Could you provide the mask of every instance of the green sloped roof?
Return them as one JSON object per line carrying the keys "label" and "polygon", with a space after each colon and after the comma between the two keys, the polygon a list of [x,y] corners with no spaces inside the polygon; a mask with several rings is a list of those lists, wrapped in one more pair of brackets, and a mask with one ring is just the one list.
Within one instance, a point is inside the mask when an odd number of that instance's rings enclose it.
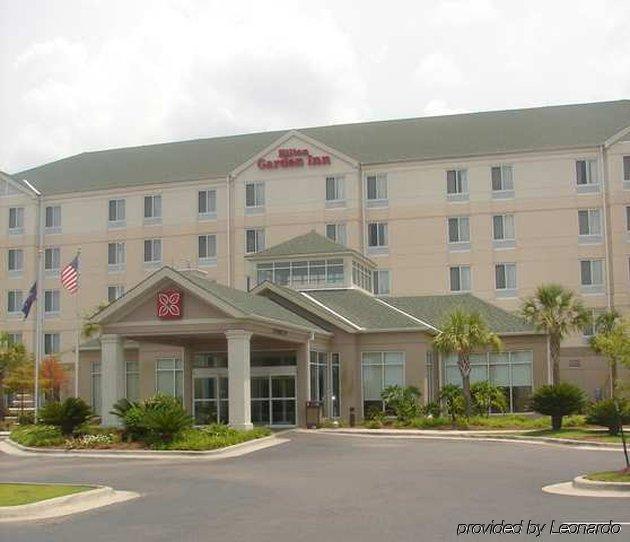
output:
{"label": "green sloped roof", "polygon": [[384,301],[406,312],[431,324],[439,329],[450,312],[456,309],[479,312],[491,329],[497,333],[536,333],[533,327],[517,316],[511,313],[482,300],[470,294],[458,294],[456,295],[416,296],[406,297],[384,297]]}
{"label": "green sloped roof", "polygon": [[[486,112],[304,128],[299,131],[365,164],[444,158],[458,158],[499,153],[579,147],[595,147],[630,124],[630,100]],[[26,178],[45,194],[54,194],[223,177],[271,144],[289,130],[266,132],[89,152],[66,158],[16,173],[14,177],[20,180]]]}

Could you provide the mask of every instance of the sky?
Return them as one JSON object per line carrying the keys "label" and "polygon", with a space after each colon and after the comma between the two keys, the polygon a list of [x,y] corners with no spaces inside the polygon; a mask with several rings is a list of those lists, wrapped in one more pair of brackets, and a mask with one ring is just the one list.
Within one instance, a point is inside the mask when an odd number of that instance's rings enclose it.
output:
{"label": "sky", "polygon": [[9,173],[86,151],[250,132],[353,122],[630,98],[630,0],[417,0],[413,1],[279,0],[256,1],[132,0],[0,0],[0,169]]}

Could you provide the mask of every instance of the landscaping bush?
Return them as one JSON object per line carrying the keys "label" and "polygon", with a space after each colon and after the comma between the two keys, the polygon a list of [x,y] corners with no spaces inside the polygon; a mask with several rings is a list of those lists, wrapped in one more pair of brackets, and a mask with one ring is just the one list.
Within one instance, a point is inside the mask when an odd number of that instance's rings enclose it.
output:
{"label": "landscaping bush", "polygon": [[453,427],[457,426],[457,421],[465,412],[465,401],[462,388],[453,384],[446,384],[440,391],[439,397],[444,410],[448,416]]}
{"label": "landscaping bush", "polygon": [[17,416],[17,423],[20,425],[33,425],[34,423],[34,413],[32,412],[22,412],[24,413],[19,413]]}
{"label": "landscaping bush", "polygon": [[111,433],[104,433],[100,434],[85,434],[65,441],[65,449],[81,449],[108,448],[120,441],[120,437],[118,435]]}
{"label": "landscaping bush", "polygon": [[534,411],[543,414],[551,416],[553,430],[560,430],[562,426],[563,417],[572,414],[578,413],[582,411],[586,403],[586,397],[584,392],[578,387],[568,383],[561,383],[556,385],[546,385],[542,386],[536,390],[531,399],[531,405]]}
{"label": "landscaping bush", "polygon": [[411,420],[409,427],[420,429],[426,429],[444,427],[449,425],[449,419],[437,416],[439,417],[422,417]]}
{"label": "landscaping bush", "polygon": [[158,446],[166,449],[187,450],[208,450],[226,447],[267,436],[271,435],[271,430],[265,427],[258,427],[251,430],[244,431],[234,429],[222,424],[214,424],[200,428],[189,428],[180,432],[172,442],[163,444]]}
{"label": "landscaping bush", "polygon": [[381,397],[385,405],[386,409],[391,409],[399,422],[407,422],[414,418],[418,417],[420,413],[420,409],[419,398],[421,394],[420,390],[416,387],[412,386],[402,386],[395,385],[385,387],[381,394]]}
{"label": "landscaping bush", "polygon": [[77,437],[88,435],[114,435],[120,437],[121,432],[118,428],[86,423],[76,427],[72,434]]}
{"label": "landscaping bush", "polygon": [[609,434],[615,436],[619,434],[622,426],[620,425],[630,423],[630,405],[627,400],[623,399],[618,400],[619,411],[613,399],[607,399],[590,404],[587,409],[587,415],[586,420],[589,424],[607,427]]}
{"label": "landscaping bush", "polygon": [[441,416],[441,408],[439,402],[431,401],[421,407],[421,412],[424,416],[429,417],[437,418]]}
{"label": "landscaping bush", "polygon": [[472,404],[473,412],[482,416],[488,416],[491,410],[501,412],[505,412],[508,408],[508,403],[505,394],[501,388],[487,381],[480,381],[471,385]]}
{"label": "landscaping bush", "polygon": [[86,422],[92,415],[91,409],[82,399],[74,397],[70,397],[60,403],[56,402],[45,405],[40,412],[40,421],[45,424],[59,427],[64,435],[70,435],[76,427]]}
{"label": "landscaping bush", "polygon": [[21,426],[14,428],[10,435],[11,440],[21,445],[38,447],[43,446],[56,446],[64,443],[64,438],[59,427],[48,425],[31,425],[29,426]]}

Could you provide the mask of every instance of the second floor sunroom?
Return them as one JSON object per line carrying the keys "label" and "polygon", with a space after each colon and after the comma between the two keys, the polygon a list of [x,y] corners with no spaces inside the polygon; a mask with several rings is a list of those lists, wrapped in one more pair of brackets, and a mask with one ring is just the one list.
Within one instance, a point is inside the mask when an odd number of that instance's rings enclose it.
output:
{"label": "second floor sunroom", "polygon": [[246,256],[250,266],[250,286],[253,287],[266,281],[300,290],[335,288],[357,288],[373,293],[373,273],[377,267],[372,261],[356,251],[340,244],[336,243],[314,231],[309,233],[293,238],[260,252]]}

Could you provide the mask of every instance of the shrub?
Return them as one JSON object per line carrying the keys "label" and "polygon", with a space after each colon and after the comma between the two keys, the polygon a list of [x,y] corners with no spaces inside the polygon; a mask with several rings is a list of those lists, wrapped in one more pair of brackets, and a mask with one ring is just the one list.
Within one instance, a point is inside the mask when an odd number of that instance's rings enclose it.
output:
{"label": "shrub", "polygon": [[16,427],[11,433],[10,437],[13,441],[25,446],[32,446],[36,447],[43,446],[55,446],[63,444],[64,440],[62,433],[59,427],[48,425],[29,425]]}
{"label": "shrub", "polygon": [[583,391],[578,387],[568,383],[561,383],[554,385],[544,385],[537,389],[532,396],[531,403],[533,410],[539,413],[551,416],[553,430],[560,430],[562,426],[562,421],[564,416],[581,412],[586,403],[586,397]]}
{"label": "shrub", "polygon": [[33,425],[34,423],[34,413],[32,412],[22,412],[17,415],[17,423],[20,425]]}
{"label": "shrub", "polygon": [[379,419],[369,419],[365,421],[364,422],[363,426],[369,429],[379,429],[383,427],[383,421]]}
{"label": "shrub", "polygon": [[449,420],[438,416],[429,418],[427,417],[416,418],[412,420],[408,426],[419,429],[424,429],[440,427],[449,426]]}
{"label": "shrub", "polygon": [[88,423],[84,423],[76,428],[73,432],[74,437],[78,437],[88,435],[111,435],[120,436],[120,430],[116,428],[93,424]]}
{"label": "shrub", "polygon": [[487,381],[480,381],[471,385],[471,392],[473,404],[473,410],[476,414],[481,415],[488,416],[491,410],[504,412],[508,409],[508,405],[506,397],[501,388]]}
{"label": "shrub", "polygon": [[110,433],[108,434],[86,434],[81,436],[65,440],[65,449],[82,449],[105,448],[109,447],[120,440],[116,435]]}
{"label": "shrub", "polygon": [[439,418],[441,415],[441,408],[439,402],[432,401],[421,407],[421,413],[428,417]]}
{"label": "shrub", "polygon": [[385,387],[381,394],[381,397],[386,407],[392,410],[398,421],[403,422],[407,422],[414,418],[419,416],[420,412],[420,406],[418,400],[421,394],[420,390],[413,386],[402,387],[397,385]]}
{"label": "shrub", "polygon": [[168,449],[187,450],[207,450],[226,447],[250,440],[271,435],[271,430],[265,427],[257,427],[251,430],[244,431],[234,429],[222,424],[212,424],[212,425],[200,428],[189,428],[180,432],[172,442],[161,446]]}
{"label": "shrub", "polygon": [[465,401],[462,388],[453,384],[446,384],[440,391],[439,397],[446,413],[449,417],[452,426],[456,426],[457,420],[465,413]]}
{"label": "shrub", "polygon": [[50,403],[44,406],[40,412],[40,420],[45,424],[58,426],[64,435],[70,435],[76,427],[82,424],[91,417],[92,413],[90,407],[82,399],[74,397],[70,397],[60,403]]}
{"label": "shrub", "polygon": [[587,416],[586,421],[590,424],[607,427],[610,435],[618,435],[621,429],[621,425],[630,423],[630,405],[627,400],[623,399],[618,400],[619,410],[613,399],[607,399],[590,404],[587,409]]}

